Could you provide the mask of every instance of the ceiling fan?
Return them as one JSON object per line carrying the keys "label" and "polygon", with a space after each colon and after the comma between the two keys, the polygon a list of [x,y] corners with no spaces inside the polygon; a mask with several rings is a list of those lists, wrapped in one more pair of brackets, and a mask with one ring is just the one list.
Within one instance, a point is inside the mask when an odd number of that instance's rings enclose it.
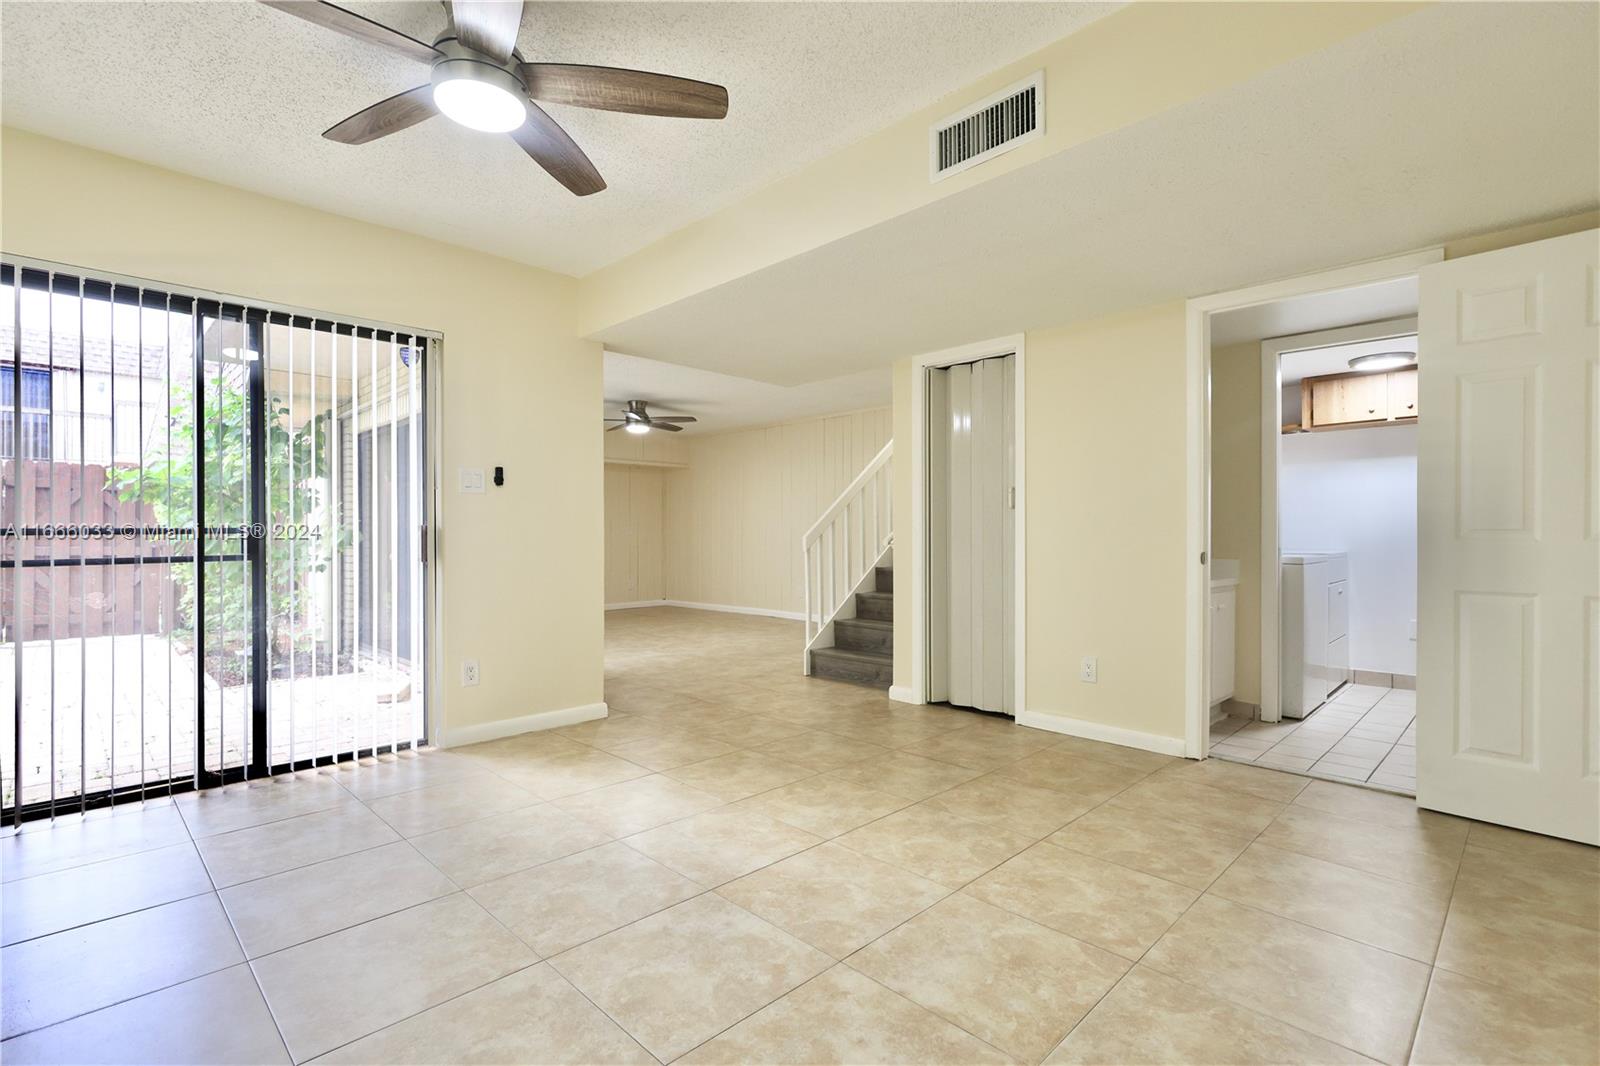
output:
{"label": "ceiling fan", "polygon": [[579,146],[535,101],[647,115],[716,119],[726,117],[729,97],[724,86],[645,71],[573,64],[524,62],[516,47],[524,6],[522,0],[443,0],[448,23],[431,44],[321,0],[261,0],[269,6],[362,41],[385,48],[431,67],[430,82],[385,99],[347,118],[325,131],[323,137],[348,144],[363,144],[410,127],[440,112],[464,126],[485,132],[508,133],[526,153],[571,192],[582,197],[602,190],[607,184]]}
{"label": "ceiling fan", "polygon": [[651,416],[647,410],[647,401],[633,400],[628,402],[621,418],[606,418],[604,422],[617,424],[608,426],[606,432],[622,429],[634,434],[644,434],[656,429],[672,432],[680,432],[683,424],[698,422],[694,416]]}

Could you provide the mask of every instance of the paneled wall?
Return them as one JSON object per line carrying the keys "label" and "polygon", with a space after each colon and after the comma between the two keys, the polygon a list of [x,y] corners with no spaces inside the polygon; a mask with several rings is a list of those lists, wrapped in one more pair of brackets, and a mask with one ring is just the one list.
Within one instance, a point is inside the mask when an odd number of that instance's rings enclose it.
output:
{"label": "paneled wall", "polygon": [[663,510],[664,480],[670,473],[663,468],[638,465],[624,465],[608,462],[605,467],[606,548],[605,595],[608,606],[665,599],[665,584],[663,578]]}
{"label": "paneled wall", "polygon": [[799,542],[802,535],[891,437],[891,408],[880,408],[781,425],[705,436],[685,434],[686,467],[665,471],[664,523],[666,599],[677,601],[800,613],[805,606]]}

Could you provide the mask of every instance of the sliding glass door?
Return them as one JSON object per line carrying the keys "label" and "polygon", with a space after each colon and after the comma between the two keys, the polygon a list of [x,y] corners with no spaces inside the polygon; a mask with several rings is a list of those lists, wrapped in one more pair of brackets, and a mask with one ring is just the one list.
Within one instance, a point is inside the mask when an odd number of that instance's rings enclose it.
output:
{"label": "sliding glass door", "polygon": [[0,708],[0,797],[13,820],[405,748],[426,738],[423,620],[426,595],[425,365],[433,337],[54,271],[42,265],[6,263],[0,271]]}

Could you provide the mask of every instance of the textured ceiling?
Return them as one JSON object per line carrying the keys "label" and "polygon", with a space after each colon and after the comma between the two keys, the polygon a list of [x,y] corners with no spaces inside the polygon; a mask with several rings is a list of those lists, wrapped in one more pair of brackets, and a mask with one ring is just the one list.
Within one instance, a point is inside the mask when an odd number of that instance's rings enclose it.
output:
{"label": "textured ceiling", "polygon": [[892,379],[887,366],[835,379],[789,387],[608,351],[604,355],[604,416],[614,418],[630,399],[644,399],[659,413],[695,415],[699,421],[684,432],[719,432],[740,427],[797,420],[821,415],[888,405],[892,402]]}
{"label": "textured ceiling", "polygon": [[[0,117],[5,123],[202,177],[580,276],[631,252],[903,117],[1115,9],[1114,3],[528,3],[519,44],[526,59],[627,66],[721,82],[731,93],[730,115],[722,122],[656,118],[550,107],[608,180],[608,190],[581,200],[564,191],[505,137],[475,133],[438,118],[363,147],[325,142],[320,131],[366,105],[428,80],[420,65],[249,1],[0,3]],[[445,21],[437,2],[350,2],[348,8],[429,41]]]}
{"label": "textured ceiling", "polygon": [[1600,27],[1595,4],[1437,4],[1255,78],[773,266],[601,332],[606,345],[640,355],[787,385],[821,381],[883,365],[896,357],[1279,278],[1443,242],[1464,235],[1586,210],[1600,206]]}

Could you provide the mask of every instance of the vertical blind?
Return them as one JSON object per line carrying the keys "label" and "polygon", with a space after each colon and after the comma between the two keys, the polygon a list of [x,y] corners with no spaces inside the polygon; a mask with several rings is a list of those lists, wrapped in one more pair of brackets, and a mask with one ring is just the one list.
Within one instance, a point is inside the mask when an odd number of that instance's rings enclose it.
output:
{"label": "vertical blind", "polygon": [[0,680],[0,705],[9,708],[0,756],[0,798],[13,821],[404,749],[425,740],[426,463],[425,368],[438,336],[94,276],[40,264],[6,261],[0,272]]}

